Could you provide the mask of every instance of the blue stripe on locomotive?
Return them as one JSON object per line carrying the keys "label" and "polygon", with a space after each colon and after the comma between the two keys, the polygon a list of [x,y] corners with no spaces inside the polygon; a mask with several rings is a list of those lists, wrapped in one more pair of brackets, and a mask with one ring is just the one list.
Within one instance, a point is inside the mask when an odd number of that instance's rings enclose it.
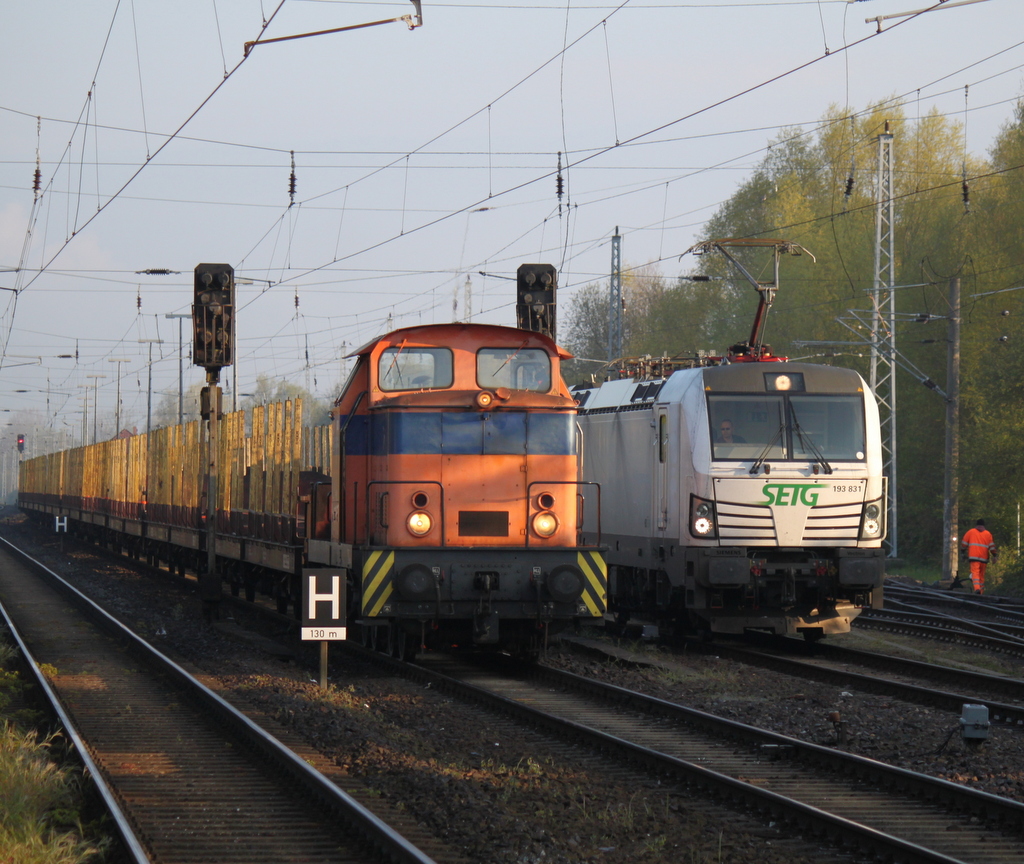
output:
{"label": "blue stripe on locomotive", "polygon": [[357,456],[414,455],[576,455],[575,415],[513,412],[475,413],[429,412],[388,412],[382,414],[358,415],[349,423],[346,433],[346,448],[349,455]]}

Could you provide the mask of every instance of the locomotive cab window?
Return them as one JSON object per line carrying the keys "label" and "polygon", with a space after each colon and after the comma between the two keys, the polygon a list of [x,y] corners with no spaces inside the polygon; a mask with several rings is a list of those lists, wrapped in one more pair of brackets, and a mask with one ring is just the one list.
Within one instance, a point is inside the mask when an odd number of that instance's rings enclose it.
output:
{"label": "locomotive cab window", "polygon": [[384,349],[378,361],[378,384],[382,391],[395,391],[449,388],[453,383],[453,355],[449,348],[409,348],[402,346]]}
{"label": "locomotive cab window", "polygon": [[765,454],[767,459],[776,460],[789,458],[785,428],[785,412],[782,398],[733,394],[715,394],[708,397],[709,416],[714,459],[741,460],[754,460]]}
{"label": "locomotive cab window", "polygon": [[863,402],[861,395],[832,395],[794,392],[767,396],[716,393],[708,395],[708,412],[714,460],[755,460],[762,457],[770,461],[816,461],[820,458],[839,461],[864,461],[866,448]]}
{"label": "locomotive cab window", "polygon": [[480,387],[487,389],[505,387],[514,390],[526,390],[540,392],[548,392],[551,388],[551,363],[549,355],[543,349],[511,348],[484,348],[477,352],[477,382]]}
{"label": "locomotive cab window", "polygon": [[862,399],[858,396],[794,395],[790,399],[791,426],[793,431],[793,450],[795,459],[814,458],[816,448],[826,460],[852,461],[862,461],[866,450]]}

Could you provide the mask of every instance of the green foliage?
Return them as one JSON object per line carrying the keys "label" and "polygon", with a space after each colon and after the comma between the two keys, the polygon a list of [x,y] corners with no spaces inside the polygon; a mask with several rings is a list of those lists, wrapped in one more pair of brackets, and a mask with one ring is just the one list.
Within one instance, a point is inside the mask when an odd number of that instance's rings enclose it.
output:
{"label": "green foliage", "polygon": [[[25,683],[17,673],[0,668],[0,711],[5,711],[14,699],[18,698],[26,687]],[[0,665],[4,662],[0,659]]]}
{"label": "green foliage", "polygon": [[11,668],[17,659],[19,649],[8,641],[6,628],[0,628],[0,862],[17,862],[21,864],[80,864],[98,859],[107,840],[98,845],[84,840],[79,809],[83,802],[81,775],[73,769],[62,767],[53,751],[58,748],[59,740],[54,734],[41,739],[35,730],[42,715],[29,708],[11,709],[30,686]]}
{"label": "green foliage", "polygon": [[283,379],[276,379],[263,375],[259,375],[253,392],[245,395],[239,404],[239,408],[250,410],[255,406],[301,399],[303,408],[303,426],[325,425],[329,423],[330,405],[316,397],[302,386]]}
{"label": "green foliage", "polygon": [[[1024,313],[1024,249],[1024,99],[991,145],[989,162],[965,154],[963,127],[934,112],[910,120],[893,99],[851,118],[849,110],[832,107],[813,131],[786,129],[772,142],[763,160],[706,224],[703,239],[772,238],[797,242],[815,257],[785,258],[781,264],[779,293],[768,317],[764,339],[778,355],[847,365],[868,378],[870,346],[837,320],[853,309],[869,320],[874,265],[878,136],[886,130],[892,135],[896,312],[935,316],[926,324],[901,315],[896,334],[897,349],[928,378],[946,390],[948,296],[950,279],[960,278],[962,301],[961,358],[960,535],[979,517],[984,517],[999,546],[1014,533],[1024,465],[1024,447],[1020,446],[1024,408],[1024,351],[1014,349],[1020,330],[1013,325]],[[626,354],[687,355],[698,349],[720,350],[747,338],[758,298],[751,285],[718,254],[695,258],[695,270],[674,280],[641,268],[641,278],[624,285]],[[945,400],[900,368],[896,370],[899,555],[923,563],[941,559]],[[580,292],[569,310],[566,346],[580,357],[606,357],[607,286],[593,285]],[[771,279],[771,256],[762,249],[732,249],[735,255],[758,280]],[[834,347],[802,346],[807,341],[831,343]],[[969,202],[964,202],[964,177],[969,181]],[[709,277],[707,282],[690,281],[694,274]]]}
{"label": "green foliage", "polygon": [[21,732],[5,720],[0,722],[0,854],[21,864],[75,864],[89,860],[98,854],[98,848],[79,839],[79,834],[66,829],[77,826],[79,795],[78,780],[69,770],[61,767],[51,759],[52,737],[38,741],[35,732]]}
{"label": "green foliage", "polygon": [[[662,276],[654,267],[631,268],[623,277],[623,356],[693,356],[699,351],[722,352],[730,344],[745,336],[743,329],[737,334],[734,322],[741,313],[735,290],[719,281],[693,281],[689,275],[670,280]],[[591,284],[576,293],[571,301],[561,341],[576,357],[563,368],[569,384],[601,379],[607,359],[608,305],[609,289],[607,285]]]}
{"label": "green foliage", "polygon": [[[254,406],[301,399],[303,404],[303,425],[308,426],[329,424],[330,400],[321,400],[301,386],[286,380],[259,375],[252,393],[239,394],[238,408],[250,410]],[[178,398],[177,393],[163,395],[153,409],[152,420],[153,428],[176,425],[178,421]],[[200,394],[204,384],[194,384],[186,389],[182,398],[183,421],[187,423],[200,419]],[[224,393],[222,410],[230,412],[232,404],[230,393]]]}

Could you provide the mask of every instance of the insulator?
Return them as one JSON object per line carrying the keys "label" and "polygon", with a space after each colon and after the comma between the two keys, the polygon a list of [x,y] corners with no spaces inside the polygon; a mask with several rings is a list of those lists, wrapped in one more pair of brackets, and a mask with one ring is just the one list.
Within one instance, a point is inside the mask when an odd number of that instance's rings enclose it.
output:
{"label": "insulator", "polygon": [[855,181],[854,177],[852,175],[847,179],[845,188],[844,195],[848,199],[851,195],[854,187]]}
{"label": "insulator", "polygon": [[41,171],[39,167],[37,167],[34,172],[33,191],[38,194],[41,190]]}
{"label": "insulator", "polygon": [[296,189],[296,179],[295,168],[294,151],[291,151],[291,170],[289,182],[289,188],[290,206],[294,204],[294,200]]}

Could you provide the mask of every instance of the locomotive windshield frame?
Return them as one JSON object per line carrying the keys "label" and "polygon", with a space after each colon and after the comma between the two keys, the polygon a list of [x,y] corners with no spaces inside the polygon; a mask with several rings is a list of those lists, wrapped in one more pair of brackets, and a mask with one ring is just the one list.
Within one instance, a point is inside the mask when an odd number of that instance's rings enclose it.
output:
{"label": "locomotive windshield frame", "polygon": [[[713,459],[717,461],[746,461],[764,458],[773,461],[814,461],[820,453],[825,460],[843,462],[864,462],[866,458],[866,439],[863,395],[776,391],[764,394],[707,392],[707,404]],[[720,430],[724,421],[731,421],[733,431],[732,442],[724,441]]]}
{"label": "locomotive windshield frame", "polygon": [[516,348],[508,347],[485,347],[477,350],[476,369],[476,378],[478,386],[488,389],[504,387],[514,390],[521,390],[539,392],[547,392],[551,390],[552,383],[550,355],[542,349],[520,347]]}
{"label": "locomotive windshield frame", "polygon": [[444,347],[408,347],[404,345],[385,348],[380,355],[378,363],[378,385],[382,391],[390,392],[429,389],[444,389],[452,387],[454,380],[454,361],[451,349]]}

